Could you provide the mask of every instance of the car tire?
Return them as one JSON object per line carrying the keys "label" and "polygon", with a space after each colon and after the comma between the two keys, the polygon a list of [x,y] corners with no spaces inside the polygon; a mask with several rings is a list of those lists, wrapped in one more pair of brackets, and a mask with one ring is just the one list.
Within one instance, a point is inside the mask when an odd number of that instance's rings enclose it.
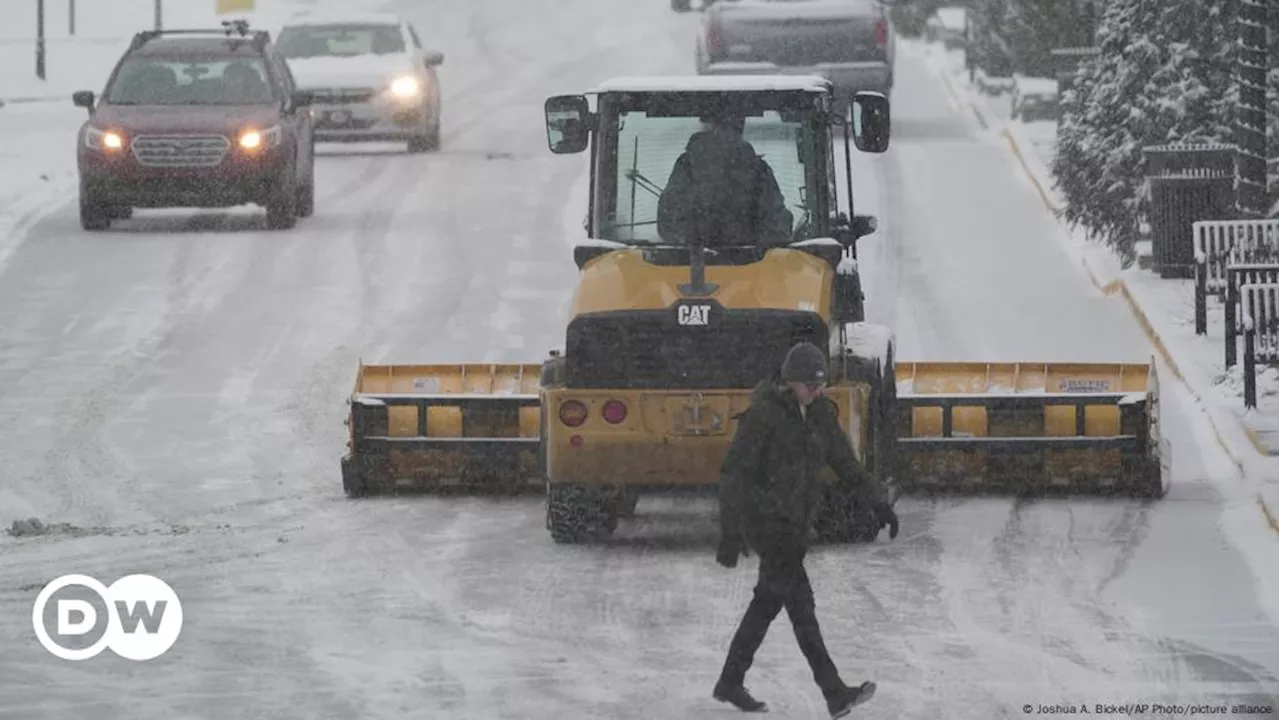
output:
{"label": "car tire", "polygon": [[89,192],[82,187],[79,197],[79,213],[81,227],[87,231],[101,231],[109,228],[113,218],[113,214],[110,208],[102,203]]}
{"label": "car tire", "polygon": [[413,153],[419,153],[430,152],[438,150],[440,145],[440,122],[438,117],[433,117],[429,115],[427,130],[422,135],[411,138],[408,142],[408,152]]}
{"label": "car tire", "polygon": [[315,207],[315,182],[314,161],[313,161],[302,186],[298,189],[296,207],[296,211],[297,217],[304,218],[313,216]]}
{"label": "car tire", "polygon": [[295,226],[297,221],[299,192],[290,172],[278,181],[278,185],[272,189],[266,203],[267,227],[274,230],[290,229]]}

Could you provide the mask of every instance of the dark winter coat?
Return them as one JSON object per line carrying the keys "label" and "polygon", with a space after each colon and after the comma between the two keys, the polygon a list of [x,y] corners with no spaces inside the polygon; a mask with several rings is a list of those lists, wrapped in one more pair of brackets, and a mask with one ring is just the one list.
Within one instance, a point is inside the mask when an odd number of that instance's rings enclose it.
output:
{"label": "dark winter coat", "polygon": [[822,498],[823,484],[818,475],[824,466],[831,466],[841,481],[855,487],[870,502],[885,500],[885,488],[859,463],[850,440],[838,423],[835,404],[825,396],[815,399],[802,415],[795,394],[776,377],[759,383],[753,391],[749,408],[744,412],[722,466],[720,482],[720,522],[723,541],[733,544],[745,542],[758,553],[784,546],[806,547]]}
{"label": "dark winter coat", "polygon": [[772,170],[747,141],[726,132],[711,130],[695,133],[688,141],[685,152],[678,158],[659,200],[657,217],[659,234],[667,243],[688,244],[691,238],[701,236],[704,246],[710,248],[739,245],[781,245],[790,241],[793,220]]}

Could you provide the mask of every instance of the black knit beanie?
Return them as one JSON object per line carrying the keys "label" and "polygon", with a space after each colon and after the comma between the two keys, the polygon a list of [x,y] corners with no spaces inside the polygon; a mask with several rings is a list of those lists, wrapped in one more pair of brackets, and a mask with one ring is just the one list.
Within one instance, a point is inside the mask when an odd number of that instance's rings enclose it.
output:
{"label": "black knit beanie", "polygon": [[783,363],[781,371],[782,380],[788,382],[815,383],[825,383],[827,379],[827,358],[825,353],[811,342],[800,342],[791,348]]}

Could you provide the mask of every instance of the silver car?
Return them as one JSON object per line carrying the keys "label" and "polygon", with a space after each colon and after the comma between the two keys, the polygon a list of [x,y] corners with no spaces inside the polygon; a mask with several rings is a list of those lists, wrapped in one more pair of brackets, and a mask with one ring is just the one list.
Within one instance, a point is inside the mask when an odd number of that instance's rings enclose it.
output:
{"label": "silver car", "polygon": [[276,41],[299,88],[312,92],[316,140],[322,142],[354,142],[405,141],[411,153],[438,150],[441,143],[441,93],[436,68],[444,62],[442,53],[425,49],[413,26],[396,15],[304,15],[284,24]]}
{"label": "silver car", "polygon": [[822,76],[831,81],[842,101],[859,91],[873,91],[889,95],[893,86],[895,43],[886,8],[875,0],[721,0],[710,7],[703,16],[697,46],[697,73],[702,74],[797,74]]}

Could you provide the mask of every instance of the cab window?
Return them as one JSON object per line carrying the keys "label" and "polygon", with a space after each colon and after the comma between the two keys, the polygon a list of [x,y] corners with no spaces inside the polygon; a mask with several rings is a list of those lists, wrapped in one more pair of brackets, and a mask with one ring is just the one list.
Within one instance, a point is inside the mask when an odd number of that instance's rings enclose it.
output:
{"label": "cab window", "polygon": [[[657,227],[658,199],[674,168],[692,136],[704,129],[698,116],[672,116],[668,113],[652,117],[640,110],[619,113],[616,141],[617,155],[611,207],[606,209],[613,219],[607,224],[605,239],[638,244],[661,243]],[[797,225],[808,219],[807,198],[812,197],[812,189],[806,187],[808,175],[799,142],[806,130],[807,117],[785,119],[777,110],[768,110],[746,118],[742,137],[771,168],[788,209]]]}
{"label": "cab window", "polygon": [[365,25],[315,26],[294,26],[283,28],[278,39],[278,47],[285,58],[292,59],[323,57],[353,57],[363,55],[377,55],[396,54],[406,52],[406,47],[400,27],[394,24],[370,24]]}
{"label": "cab window", "polygon": [[221,57],[201,58],[154,56],[133,56],[124,60],[105,94],[107,103],[118,105],[266,105],[275,103],[272,80],[265,61],[260,57]]}

